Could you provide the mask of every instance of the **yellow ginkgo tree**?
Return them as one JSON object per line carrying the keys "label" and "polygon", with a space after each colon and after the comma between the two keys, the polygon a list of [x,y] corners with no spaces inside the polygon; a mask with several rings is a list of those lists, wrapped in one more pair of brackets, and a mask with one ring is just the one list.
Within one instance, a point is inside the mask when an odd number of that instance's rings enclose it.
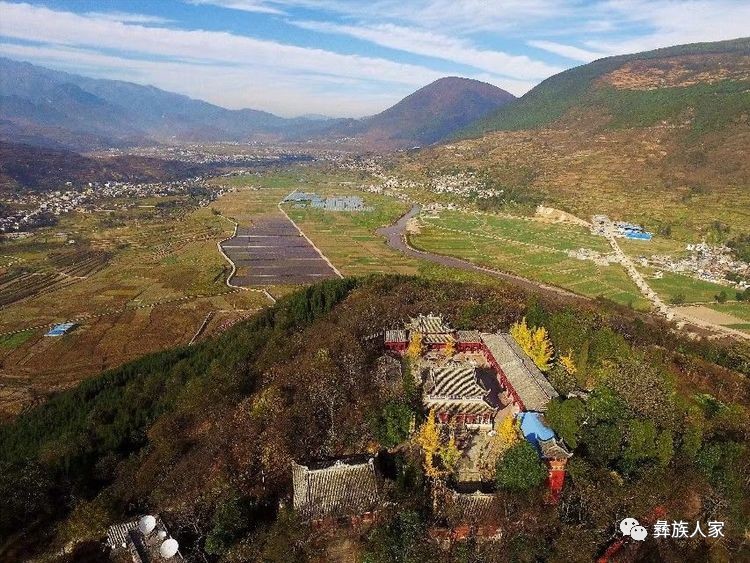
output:
{"label": "yellow ginkgo tree", "polygon": [[534,362],[541,371],[548,371],[551,366],[551,361],[554,355],[554,350],[545,327],[528,327],[525,316],[521,321],[513,324],[510,330],[510,334],[521,348]]}
{"label": "yellow ginkgo tree", "polygon": [[423,352],[423,338],[422,334],[414,331],[411,332],[409,344],[406,352],[407,356],[413,358],[417,358],[421,356]]}
{"label": "yellow ginkgo tree", "polygon": [[421,426],[416,436],[416,440],[422,451],[423,457],[423,467],[426,476],[432,479],[442,477],[452,472],[461,456],[461,453],[457,446],[453,435],[448,439],[447,443],[443,443],[439,426],[437,424],[434,410],[430,410],[426,420]]}

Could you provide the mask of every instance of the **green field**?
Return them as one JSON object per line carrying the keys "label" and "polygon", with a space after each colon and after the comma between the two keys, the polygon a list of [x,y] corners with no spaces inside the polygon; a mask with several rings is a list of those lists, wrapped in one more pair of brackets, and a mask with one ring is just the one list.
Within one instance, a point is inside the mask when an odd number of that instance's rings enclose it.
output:
{"label": "green field", "polygon": [[[708,306],[715,310],[735,316],[750,323],[750,302],[732,302],[720,304],[716,302]],[[750,327],[745,327],[741,327],[744,329],[750,328]],[[735,326],[734,328],[741,328]]]}
{"label": "green field", "polygon": [[411,242],[418,248],[440,254],[456,256],[482,265],[561,287],[589,297],[601,297],[640,309],[648,309],[649,305],[619,265],[599,266],[590,261],[583,261],[567,257],[566,250],[585,247],[605,253],[610,249],[605,239],[592,235],[583,228],[560,224],[550,224],[519,218],[469,214],[458,212],[446,212],[437,217],[424,217],[420,234],[410,237]]}
{"label": "green field", "polygon": [[716,295],[724,290],[731,299],[735,293],[732,289],[725,286],[674,273],[664,272],[661,279],[650,277],[651,272],[643,268],[647,281],[653,290],[668,303],[673,301],[676,297],[680,296],[685,303],[708,303],[713,302]]}

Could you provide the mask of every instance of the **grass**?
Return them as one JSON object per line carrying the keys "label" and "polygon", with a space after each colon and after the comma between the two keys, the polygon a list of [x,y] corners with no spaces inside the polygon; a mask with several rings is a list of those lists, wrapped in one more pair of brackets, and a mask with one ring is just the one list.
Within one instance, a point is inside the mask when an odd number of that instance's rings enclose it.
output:
{"label": "grass", "polygon": [[715,310],[735,316],[750,323],[750,302],[730,302],[722,304],[714,303],[709,305],[709,307]]}
{"label": "grass", "polygon": [[663,272],[663,277],[659,279],[649,277],[650,270],[644,269],[647,281],[653,290],[668,303],[672,302],[677,296],[682,296],[685,303],[710,303],[714,301],[714,296],[724,290],[731,297],[734,291],[724,286],[682,275],[669,272]]}
{"label": "grass", "polygon": [[22,345],[34,336],[34,330],[27,330],[17,333],[8,335],[0,338],[0,348],[11,350],[17,348]]}
{"label": "grass", "polygon": [[458,212],[446,212],[435,218],[424,218],[420,234],[410,237],[413,244],[423,250],[460,257],[482,265],[561,287],[589,297],[601,297],[640,309],[648,309],[649,305],[619,265],[599,266],[590,261],[583,261],[567,257],[566,250],[584,247],[606,252],[609,248],[605,240],[590,234],[583,228],[560,224],[549,224],[517,218],[469,214]]}

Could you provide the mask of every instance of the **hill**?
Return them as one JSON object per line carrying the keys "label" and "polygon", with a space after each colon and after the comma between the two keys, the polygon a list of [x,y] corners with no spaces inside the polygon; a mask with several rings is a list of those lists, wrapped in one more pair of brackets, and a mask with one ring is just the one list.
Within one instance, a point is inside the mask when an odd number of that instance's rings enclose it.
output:
{"label": "hill", "polygon": [[0,59],[0,140],[78,150],[159,142],[277,140],[283,138],[310,135],[330,127],[326,122],[302,118],[285,119],[266,112],[250,109],[230,110],[199,100],[155,88],[121,81],[94,79],[49,69],[5,58]]}
{"label": "hill", "polygon": [[355,137],[357,146],[391,149],[426,144],[445,139],[513,98],[511,94],[491,85],[473,80],[450,77],[439,80],[419,90],[378,115],[360,120],[324,118],[310,116],[288,119],[253,109],[230,110],[199,100],[155,88],[121,81],[94,79],[49,69],[0,57],[0,140],[76,151],[154,143],[234,141],[290,141],[311,140],[328,141]]}
{"label": "hill", "polygon": [[90,182],[113,181],[148,182],[165,181],[197,175],[208,170],[208,166],[194,165],[183,162],[133,156],[123,156],[103,158],[91,158],[66,150],[37,147],[0,141],[0,191],[5,189],[24,188],[35,190],[59,189],[68,181],[81,185]]}
{"label": "hill", "polygon": [[497,87],[480,81],[456,77],[447,77],[438,80],[418,90],[391,107],[373,117],[362,120],[363,130],[356,136],[370,146],[384,146],[388,148],[407,148],[417,145],[427,145],[447,138],[471,123],[515,99],[513,95]]}
{"label": "hill", "polygon": [[[749,492],[746,478],[748,437],[748,350],[739,346],[682,339],[657,320],[603,304],[583,304],[532,296],[506,286],[484,286],[398,277],[328,281],[284,298],[269,309],[210,341],[149,356],[93,378],[0,427],[0,558],[25,561],[43,552],[66,553],[59,561],[103,560],[100,543],[107,525],[147,512],[158,512],[181,543],[183,555],[197,560],[252,561],[364,560],[376,562],[421,561],[593,560],[607,547],[623,514],[645,519],[656,511],[676,520],[725,522],[723,541],[654,541],[626,546],[635,561],[657,551],[664,560],[743,559]],[[423,413],[408,361],[403,364],[384,356],[382,331],[424,310],[442,314],[457,328],[495,332],[524,316],[530,323],[547,327],[554,346],[577,358],[575,378],[551,378],[562,389],[583,384],[588,392],[551,402],[546,419],[573,451],[560,505],[544,504],[542,484],[519,491],[499,478],[492,494],[503,509],[493,517],[504,533],[495,542],[453,542],[447,550],[436,540],[447,525],[472,519],[470,513],[436,513],[430,491],[452,483],[444,477],[426,479],[418,444],[407,439],[412,413],[421,425]],[[292,460],[303,464],[380,450],[382,507],[376,524],[369,528],[312,528],[290,509]],[[540,470],[531,462],[515,471]]]}
{"label": "hill", "polygon": [[431,175],[456,168],[484,174],[493,188],[558,207],[586,218],[597,212],[645,223],[649,229],[682,237],[713,237],[712,226],[717,221],[740,231],[750,231],[750,219],[741,210],[750,206],[750,162],[746,157],[750,149],[750,39],[679,46],[637,54],[606,58],[550,77],[522,97],[471,125],[460,140],[420,155],[406,164],[406,169]]}

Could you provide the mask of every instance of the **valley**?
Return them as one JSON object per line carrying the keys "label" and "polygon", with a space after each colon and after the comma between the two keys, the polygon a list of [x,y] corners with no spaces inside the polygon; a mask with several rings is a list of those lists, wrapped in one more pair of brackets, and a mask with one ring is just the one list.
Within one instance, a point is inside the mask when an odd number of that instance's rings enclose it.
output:
{"label": "valley", "polygon": [[[112,0],[123,12],[71,10],[0,0],[0,50],[39,63],[40,38],[20,36],[2,21],[32,14],[54,40],[42,52],[52,68],[0,56],[0,560],[41,562],[348,563],[730,562],[748,560],[750,480],[750,38],[659,47],[658,26],[644,35],[653,6],[638,6],[644,20],[587,21],[587,34],[612,39],[634,34],[632,43],[568,42],[565,14],[540,36],[502,26],[518,17],[539,18],[537,4],[500,8],[449,2],[400,20],[413,6],[348,7],[343,3],[194,1],[148,5],[153,13],[131,14],[132,5]],[[703,6],[678,19],[682,26],[720,9]],[[633,45],[657,45],[653,50],[622,55]],[[83,43],[64,41],[70,22]],[[596,6],[605,16],[629,3]],[[635,29],[592,31],[629,21]],[[681,534],[688,522],[710,533]],[[448,17],[450,33],[431,22]]]}

